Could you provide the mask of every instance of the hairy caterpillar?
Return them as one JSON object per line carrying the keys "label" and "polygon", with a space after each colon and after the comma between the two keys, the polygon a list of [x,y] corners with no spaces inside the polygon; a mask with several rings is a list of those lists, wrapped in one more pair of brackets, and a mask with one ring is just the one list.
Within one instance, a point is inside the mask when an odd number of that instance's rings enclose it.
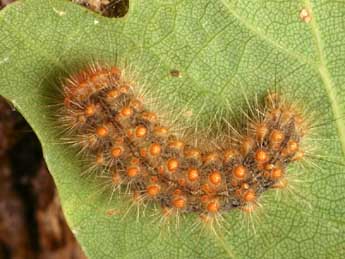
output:
{"label": "hairy caterpillar", "polygon": [[145,104],[145,97],[140,94],[140,87],[127,77],[119,67],[93,65],[65,80],[63,87],[64,103],[59,112],[61,122],[66,129],[71,140],[89,160],[91,171],[97,175],[108,175],[111,179],[111,188],[116,189],[124,188],[138,202],[142,204],[152,203],[159,204],[165,216],[189,213],[198,213],[203,220],[213,219],[225,212],[238,208],[247,211],[252,211],[262,193],[273,188],[283,188],[287,183],[284,175],[289,164],[303,158],[304,153],[300,146],[307,127],[303,116],[296,106],[289,103],[277,93],[267,94],[262,106],[257,109],[255,118],[249,118],[243,129],[238,131],[245,133],[236,135],[230,143],[223,144],[210,140],[213,144],[196,146],[191,143],[187,136],[177,134],[172,132],[169,125],[165,125],[157,112],[149,110]]}

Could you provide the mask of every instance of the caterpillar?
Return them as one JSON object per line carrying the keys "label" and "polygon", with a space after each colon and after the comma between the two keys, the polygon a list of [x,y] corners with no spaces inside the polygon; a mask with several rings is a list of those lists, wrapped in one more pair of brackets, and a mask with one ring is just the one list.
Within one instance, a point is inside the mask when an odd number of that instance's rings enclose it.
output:
{"label": "caterpillar", "polygon": [[127,77],[122,68],[113,66],[94,64],[64,80],[62,88],[63,103],[59,112],[60,121],[73,143],[90,161],[89,168],[95,175],[108,175],[111,179],[111,189],[125,189],[135,200],[142,204],[159,204],[165,216],[196,213],[204,220],[212,219],[232,210],[239,209],[250,212],[254,209],[262,193],[274,188],[284,188],[287,184],[286,169],[292,163],[303,159],[304,153],[301,146],[307,127],[304,117],[296,105],[285,100],[283,96],[276,92],[268,93],[264,99],[262,107],[257,108],[255,117],[248,118],[242,130],[243,134],[237,134],[230,143],[207,146],[193,144],[186,136],[177,134],[162,120],[157,112],[149,109],[145,102],[145,96],[140,95],[140,86]]}

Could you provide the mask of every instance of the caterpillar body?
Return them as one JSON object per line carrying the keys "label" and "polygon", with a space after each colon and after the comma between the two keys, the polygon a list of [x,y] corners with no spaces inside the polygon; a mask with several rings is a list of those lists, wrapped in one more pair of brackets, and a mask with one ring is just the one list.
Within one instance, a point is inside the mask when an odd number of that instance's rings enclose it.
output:
{"label": "caterpillar body", "polygon": [[69,136],[91,162],[89,166],[95,173],[111,177],[111,189],[125,189],[137,201],[144,204],[155,203],[161,207],[164,215],[198,213],[204,219],[212,218],[234,209],[253,210],[261,194],[271,188],[282,188],[287,184],[285,176],[289,164],[302,159],[304,154],[300,147],[306,130],[305,120],[295,105],[289,103],[277,93],[268,93],[262,106],[257,109],[257,116],[249,119],[242,130],[243,134],[236,137],[233,143],[211,147],[195,146],[186,137],[172,132],[169,126],[165,125],[156,111],[149,110],[145,103],[145,96],[139,95],[136,88],[140,87],[127,77],[120,68],[103,65],[93,65],[65,80],[63,84],[63,95],[64,101],[60,112],[61,122],[67,130]]}

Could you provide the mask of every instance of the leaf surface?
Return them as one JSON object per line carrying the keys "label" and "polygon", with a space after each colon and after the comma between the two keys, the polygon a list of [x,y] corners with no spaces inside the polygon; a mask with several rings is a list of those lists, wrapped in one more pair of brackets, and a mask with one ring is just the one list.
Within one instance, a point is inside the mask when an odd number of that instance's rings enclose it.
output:
{"label": "leaf surface", "polygon": [[[46,160],[56,182],[66,217],[81,244],[90,258],[297,258],[341,258],[345,253],[344,217],[345,213],[345,176],[343,167],[345,148],[345,2],[333,0],[276,1],[209,0],[131,0],[129,12],[125,18],[117,19],[104,18],[67,1],[27,0],[17,2],[0,12],[0,93],[9,99],[24,116],[37,134],[42,144]],[[211,113],[232,109],[235,114],[246,104],[244,94],[251,101],[257,93],[260,97],[275,86],[305,105],[305,109],[316,121],[318,138],[312,139],[310,163],[317,164],[313,167],[292,167],[289,173],[298,179],[292,189],[280,195],[272,190],[261,198],[262,206],[252,219],[245,219],[240,211],[228,212],[217,234],[207,231],[191,231],[195,216],[187,217],[178,229],[160,230],[159,224],[150,216],[141,216],[138,223],[134,213],[116,215],[126,206],[122,196],[109,202],[109,193],[101,194],[101,183],[80,177],[80,162],[75,153],[59,143],[56,132],[56,124],[52,119],[52,109],[48,105],[60,77],[93,60],[104,60],[114,64],[118,60],[125,61],[144,78],[147,85],[159,90],[163,102],[172,103],[198,114],[206,123]],[[299,15],[303,7],[313,16],[309,23],[302,22]],[[169,72],[175,69],[181,71],[182,78],[172,77]]]}

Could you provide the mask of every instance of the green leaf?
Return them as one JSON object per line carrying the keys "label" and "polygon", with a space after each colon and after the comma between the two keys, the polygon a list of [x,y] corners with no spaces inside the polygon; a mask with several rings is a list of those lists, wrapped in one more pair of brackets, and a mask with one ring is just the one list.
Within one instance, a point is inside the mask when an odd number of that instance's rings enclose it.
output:
{"label": "green leaf", "polygon": [[[54,0],[27,0],[18,2],[0,11],[0,93],[9,99],[33,127],[42,144],[46,160],[56,182],[68,222],[90,258],[325,258],[341,258],[345,253],[345,197],[344,192],[345,180],[344,167],[345,141],[345,17],[345,2],[333,0],[269,0],[252,1],[238,0],[131,0],[128,16],[120,19],[104,18],[70,2]],[[314,115],[318,137],[311,139],[311,152],[316,148],[310,161],[315,167],[292,167],[289,173],[297,178],[293,189],[280,195],[271,190],[261,198],[262,207],[252,220],[245,220],[241,211],[234,211],[227,214],[216,235],[211,231],[190,231],[195,217],[187,217],[177,230],[172,226],[170,231],[161,231],[154,217],[142,216],[137,223],[135,213],[131,212],[126,216],[106,214],[109,209],[120,210],[124,207],[123,196],[108,203],[109,193],[99,195],[100,184],[80,176],[80,162],[73,152],[58,142],[48,97],[54,97],[54,88],[60,76],[81,66],[90,60],[125,61],[145,78],[146,84],[160,91],[164,102],[176,100],[179,107],[186,107],[196,114],[204,106],[200,119],[207,124],[210,112],[232,109],[235,113],[245,106],[244,92],[249,100],[253,100],[255,94],[261,95],[276,86],[296,100],[305,104],[307,114]],[[299,14],[304,7],[311,13],[312,19],[308,24],[300,20]],[[182,78],[172,77],[168,72],[173,69],[181,70]]]}

